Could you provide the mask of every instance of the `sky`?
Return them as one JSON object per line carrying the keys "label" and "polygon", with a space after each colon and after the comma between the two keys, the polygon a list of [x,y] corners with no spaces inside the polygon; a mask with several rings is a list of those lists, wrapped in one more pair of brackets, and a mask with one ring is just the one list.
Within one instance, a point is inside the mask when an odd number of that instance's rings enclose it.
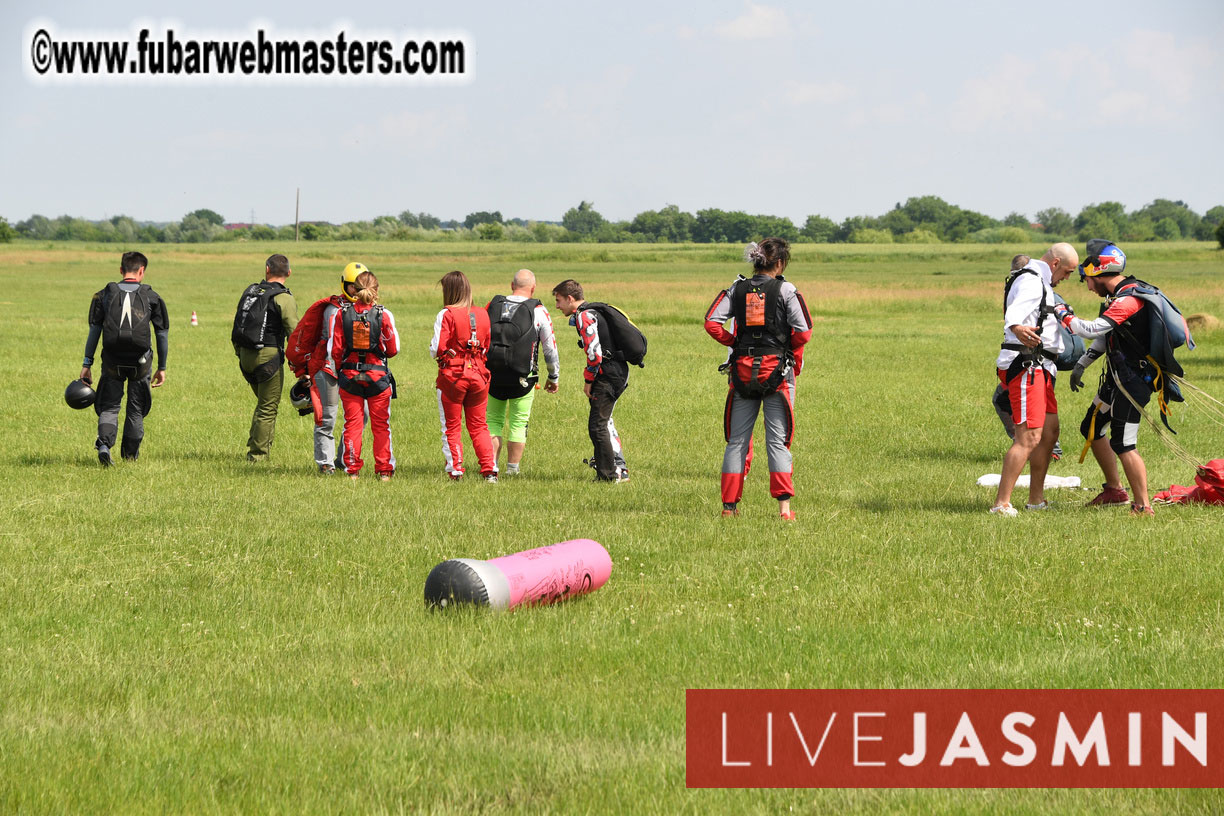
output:
{"label": "sky", "polygon": [[[930,195],[997,217],[1057,206],[1074,214],[1087,204],[1120,200],[1130,211],[1158,198],[1182,199],[1199,213],[1224,201],[1224,4],[1220,0],[996,3],[966,2],[615,2],[332,2],[231,0],[86,3],[8,0],[0,10],[4,46],[0,74],[0,212],[13,224],[34,214],[169,221],[206,206],[233,222],[293,223],[295,190],[301,189],[302,219],[341,222],[412,210],[460,220],[470,212],[499,210],[504,216],[553,221],[584,199],[613,221],[672,203],[689,212],[710,207],[792,217],[880,215],[911,196]],[[36,21],[50,22],[57,33],[133,32],[146,20],[186,36],[199,32],[245,37],[258,20],[273,32],[461,32],[468,46],[468,77],[464,83],[152,84],[42,84],[30,78],[28,33]]]}

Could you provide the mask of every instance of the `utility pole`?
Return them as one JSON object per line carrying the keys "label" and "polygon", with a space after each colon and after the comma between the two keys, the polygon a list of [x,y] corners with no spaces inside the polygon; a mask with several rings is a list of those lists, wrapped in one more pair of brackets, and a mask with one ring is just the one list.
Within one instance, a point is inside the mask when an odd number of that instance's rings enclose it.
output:
{"label": "utility pole", "polygon": [[295,210],[295,244],[299,239],[300,211],[300,186],[297,191]]}

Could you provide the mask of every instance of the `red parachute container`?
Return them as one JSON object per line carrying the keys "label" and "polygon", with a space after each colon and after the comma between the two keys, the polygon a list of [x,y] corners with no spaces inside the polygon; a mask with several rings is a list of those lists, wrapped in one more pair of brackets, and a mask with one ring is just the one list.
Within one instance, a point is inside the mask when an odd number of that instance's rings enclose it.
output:
{"label": "red parachute container", "polygon": [[1195,477],[1196,488],[1173,485],[1167,490],[1157,493],[1153,500],[1170,503],[1201,503],[1219,505],[1224,505],[1224,459],[1216,459],[1199,468]]}

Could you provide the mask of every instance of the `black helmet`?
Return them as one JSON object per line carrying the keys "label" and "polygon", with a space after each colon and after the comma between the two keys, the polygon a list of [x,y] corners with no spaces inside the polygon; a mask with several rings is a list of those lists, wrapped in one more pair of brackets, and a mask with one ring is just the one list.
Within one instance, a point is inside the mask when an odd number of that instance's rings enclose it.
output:
{"label": "black helmet", "polygon": [[93,405],[97,394],[89,384],[80,378],[71,382],[65,390],[64,395],[65,402],[73,409],[84,409]]}
{"label": "black helmet", "polygon": [[313,412],[312,400],[310,390],[310,379],[303,378],[299,380],[290,390],[289,394],[291,403],[298,411],[300,415],[304,416]]}

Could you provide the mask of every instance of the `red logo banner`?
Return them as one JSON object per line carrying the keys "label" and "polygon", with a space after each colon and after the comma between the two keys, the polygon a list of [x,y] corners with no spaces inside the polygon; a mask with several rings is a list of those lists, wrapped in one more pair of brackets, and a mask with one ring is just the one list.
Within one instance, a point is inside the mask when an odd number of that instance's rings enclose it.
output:
{"label": "red logo banner", "polygon": [[688,787],[916,787],[1207,788],[1224,786],[1224,690],[690,690],[686,692],[686,777]]}

